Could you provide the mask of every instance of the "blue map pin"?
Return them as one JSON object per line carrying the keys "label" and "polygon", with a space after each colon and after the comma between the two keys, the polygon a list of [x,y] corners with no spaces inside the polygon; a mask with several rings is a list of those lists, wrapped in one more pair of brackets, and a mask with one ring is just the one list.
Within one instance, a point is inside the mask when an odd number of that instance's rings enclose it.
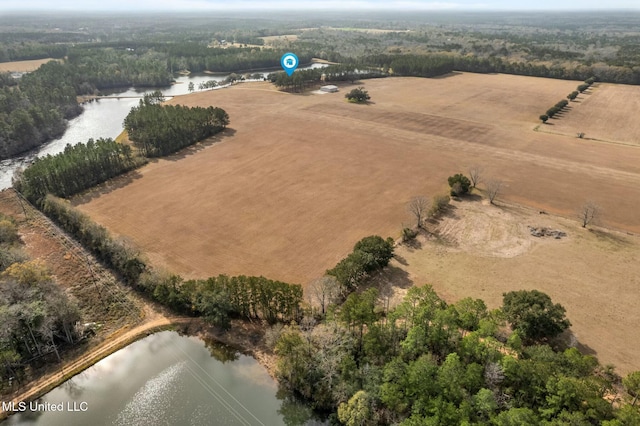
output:
{"label": "blue map pin", "polygon": [[297,56],[293,53],[285,53],[281,58],[281,65],[283,69],[284,69],[288,76],[291,76],[298,66],[299,61]]}

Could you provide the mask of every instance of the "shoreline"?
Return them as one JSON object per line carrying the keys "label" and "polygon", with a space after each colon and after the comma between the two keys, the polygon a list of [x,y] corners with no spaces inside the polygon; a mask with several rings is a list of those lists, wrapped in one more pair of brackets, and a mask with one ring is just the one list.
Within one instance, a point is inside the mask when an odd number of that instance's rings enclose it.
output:
{"label": "shoreline", "polygon": [[[267,353],[266,349],[261,344],[252,342],[258,334],[261,342],[265,327],[261,324],[255,324],[242,320],[234,320],[232,329],[226,332],[217,330],[214,326],[207,325],[200,317],[177,317],[175,318],[164,318],[137,326],[113,339],[107,339],[101,344],[79,355],[65,363],[57,372],[44,376],[23,387],[28,387],[25,391],[4,396],[16,404],[21,401],[32,401],[37,399],[116,352],[148,336],[162,331],[173,330],[186,335],[198,337],[204,342],[208,339],[230,346],[239,352],[252,357],[264,368],[272,379],[277,383],[275,372],[275,355]],[[0,422],[10,417],[15,412],[0,411]],[[112,334],[117,334],[129,326],[125,326]]]}
{"label": "shoreline", "polygon": [[[181,324],[188,323],[198,318],[179,317],[170,319],[164,318],[140,325],[112,340],[107,339],[100,345],[66,362],[57,372],[46,375],[24,386],[28,389],[19,393],[12,393],[5,396],[9,400],[17,404],[20,401],[30,401],[41,397],[48,392],[112,354],[141,339],[157,332],[166,330]],[[14,414],[13,412],[0,411],[0,421],[4,420]],[[124,327],[112,334],[115,334],[128,327]]]}

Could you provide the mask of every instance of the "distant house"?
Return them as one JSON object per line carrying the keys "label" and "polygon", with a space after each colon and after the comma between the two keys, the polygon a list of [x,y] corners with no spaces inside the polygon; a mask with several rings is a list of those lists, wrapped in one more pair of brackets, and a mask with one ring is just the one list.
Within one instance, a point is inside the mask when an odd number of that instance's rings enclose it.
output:
{"label": "distant house", "polygon": [[331,93],[338,92],[339,88],[337,86],[333,85],[325,85],[320,88],[321,91],[324,92]]}

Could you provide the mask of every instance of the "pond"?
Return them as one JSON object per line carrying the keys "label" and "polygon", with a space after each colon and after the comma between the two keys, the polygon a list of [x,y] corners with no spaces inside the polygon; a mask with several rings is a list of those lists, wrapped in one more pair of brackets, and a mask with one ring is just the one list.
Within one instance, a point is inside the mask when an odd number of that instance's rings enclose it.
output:
{"label": "pond", "polygon": [[175,332],[165,331],[146,337],[111,355],[53,390],[36,402],[47,407],[62,407],[64,411],[28,411],[11,416],[3,425],[44,425],[48,426],[95,425],[134,425],[138,426],[177,425],[319,425],[323,423],[310,419],[312,410],[287,398],[279,400],[277,385],[264,368],[251,357],[239,354],[227,347],[216,343],[205,343],[198,338],[181,336]]}

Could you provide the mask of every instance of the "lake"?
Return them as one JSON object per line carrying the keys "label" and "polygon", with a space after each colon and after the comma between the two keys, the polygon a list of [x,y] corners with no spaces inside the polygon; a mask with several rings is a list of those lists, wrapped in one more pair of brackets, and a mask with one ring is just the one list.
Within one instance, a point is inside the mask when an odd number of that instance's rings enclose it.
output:
{"label": "lake", "polygon": [[148,336],[111,355],[48,393],[36,402],[49,407],[63,404],[63,411],[27,412],[12,415],[3,425],[41,425],[52,426],[93,425],[137,426],[178,425],[264,425],[323,424],[309,419],[311,413],[309,409],[288,399],[280,400],[277,396],[277,384],[254,358],[237,353],[224,345],[204,342],[198,338],[181,336],[175,332],[165,331]]}

